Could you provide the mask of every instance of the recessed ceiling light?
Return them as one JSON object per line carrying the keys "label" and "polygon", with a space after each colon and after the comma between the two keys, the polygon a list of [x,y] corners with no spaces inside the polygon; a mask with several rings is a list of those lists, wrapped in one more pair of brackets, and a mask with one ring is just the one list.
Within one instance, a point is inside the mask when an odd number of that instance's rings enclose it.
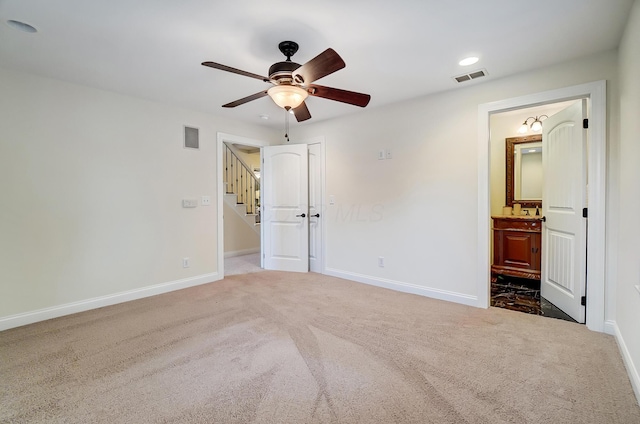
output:
{"label": "recessed ceiling light", "polygon": [[459,62],[459,65],[464,66],[468,66],[477,63],[479,60],[479,58],[477,57],[467,57]]}
{"label": "recessed ceiling light", "polygon": [[267,115],[261,114],[263,115],[259,115],[260,118],[264,120],[268,120],[269,118],[269,116]]}
{"label": "recessed ceiling light", "polygon": [[28,24],[20,21],[14,20],[6,20],[7,24],[11,27],[18,30],[29,33],[36,33],[37,29],[31,25]]}

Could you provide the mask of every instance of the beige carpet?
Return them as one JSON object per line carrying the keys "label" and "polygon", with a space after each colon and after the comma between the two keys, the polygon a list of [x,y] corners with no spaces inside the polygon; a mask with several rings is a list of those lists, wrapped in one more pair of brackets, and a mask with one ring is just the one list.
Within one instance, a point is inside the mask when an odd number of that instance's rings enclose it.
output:
{"label": "beige carpet", "polygon": [[229,276],[257,272],[262,272],[263,270],[260,266],[260,253],[256,253],[252,254],[230,257],[224,259],[224,272],[225,276]]}
{"label": "beige carpet", "polygon": [[234,276],[219,282],[40,323],[0,333],[0,423],[556,423],[640,423],[640,413],[614,339],[573,323],[494,308],[483,310],[381,289],[315,274],[295,274],[268,271]]}

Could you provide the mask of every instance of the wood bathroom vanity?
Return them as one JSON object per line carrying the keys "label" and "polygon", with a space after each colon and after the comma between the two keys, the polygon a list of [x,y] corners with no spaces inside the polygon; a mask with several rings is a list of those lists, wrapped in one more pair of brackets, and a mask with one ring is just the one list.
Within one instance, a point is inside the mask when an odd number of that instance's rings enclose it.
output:
{"label": "wood bathroom vanity", "polygon": [[492,216],[493,224],[493,263],[491,267],[492,274],[504,275],[529,279],[540,280],[541,274],[541,233],[542,221],[540,216]]}

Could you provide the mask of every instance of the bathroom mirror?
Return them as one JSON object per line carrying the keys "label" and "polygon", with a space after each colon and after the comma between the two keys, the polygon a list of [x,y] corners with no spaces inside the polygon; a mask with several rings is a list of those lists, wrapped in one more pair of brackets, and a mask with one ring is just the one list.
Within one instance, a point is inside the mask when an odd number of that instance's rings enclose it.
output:
{"label": "bathroom mirror", "polygon": [[513,203],[520,203],[522,207],[529,208],[542,207],[542,135],[534,135],[532,136],[506,138],[506,206],[513,206]]}

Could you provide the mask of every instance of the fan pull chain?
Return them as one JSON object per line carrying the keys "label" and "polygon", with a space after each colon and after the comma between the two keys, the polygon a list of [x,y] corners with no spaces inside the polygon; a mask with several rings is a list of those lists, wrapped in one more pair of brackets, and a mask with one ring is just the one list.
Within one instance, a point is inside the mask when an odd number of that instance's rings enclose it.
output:
{"label": "fan pull chain", "polygon": [[290,114],[289,109],[285,109],[285,139],[288,143],[290,141],[288,133],[289,133],[289,116]]}

